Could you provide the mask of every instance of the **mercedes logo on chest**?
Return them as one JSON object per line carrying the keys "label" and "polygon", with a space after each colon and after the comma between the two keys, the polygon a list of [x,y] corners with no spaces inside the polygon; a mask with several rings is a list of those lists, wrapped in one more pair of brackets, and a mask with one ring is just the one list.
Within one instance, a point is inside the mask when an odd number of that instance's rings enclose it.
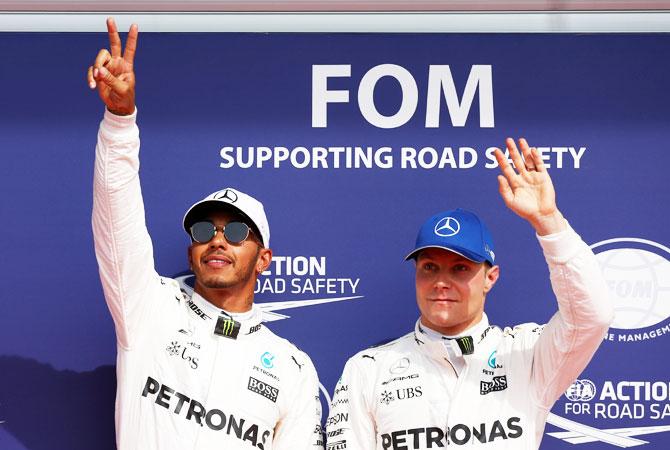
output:
{"label": "mercedes logo on chest", "polygon": [[395,362],[389,369],[389,372],[393,374],[399,374],[404,372],[408,369],[410,365],[410,361],[408,357],[403,357]]}

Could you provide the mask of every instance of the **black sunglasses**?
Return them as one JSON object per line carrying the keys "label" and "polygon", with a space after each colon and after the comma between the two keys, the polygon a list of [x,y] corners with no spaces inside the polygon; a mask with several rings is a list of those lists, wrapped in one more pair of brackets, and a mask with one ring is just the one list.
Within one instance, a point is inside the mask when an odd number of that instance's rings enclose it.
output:
{"label": "black sunglasses", "polygon": [[230,222],[222,227],[216,227],[213,223],[206,221],[201,221],[193,224],[190,228],[190,236],[194,242],[202,243],[206,243],[213,239],[216,234],[217,230],[221,230],[227,241],[233,244],[238,244],[244,241],[249,236],[249,232],[252,231],[248,225],[242,222]]}

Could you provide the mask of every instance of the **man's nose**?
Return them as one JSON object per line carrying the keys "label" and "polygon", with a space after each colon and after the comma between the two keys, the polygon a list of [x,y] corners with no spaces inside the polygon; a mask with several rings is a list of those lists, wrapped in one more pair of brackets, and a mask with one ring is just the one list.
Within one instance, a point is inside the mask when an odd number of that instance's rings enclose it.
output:
{"label": "man's nose", "polygon": [[436,279],[434,285],[435,289],[441,290],[442,289],[448,289],[452,287],[452,281],[449,276],[443,275],[439,275]]}
{"label": "man's nose", "polygon": [[224,235],[223,228],[224,227],[219,227],[217,226],[215,230],[215,234],[209,243],[212,248],[220,247],[225,248],[229,245]]}

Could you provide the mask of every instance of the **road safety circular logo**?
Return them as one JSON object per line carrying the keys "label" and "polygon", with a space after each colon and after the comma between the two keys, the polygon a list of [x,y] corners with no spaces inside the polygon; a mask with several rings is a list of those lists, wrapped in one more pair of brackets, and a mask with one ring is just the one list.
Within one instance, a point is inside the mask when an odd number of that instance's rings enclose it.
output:
{"label": "road safety circular logo", "polygon": [[670,249],[664,245],[650,240],[626,237],[604,240],[591,246],[601,267],[615,313],[615,317],[602,345],[583,373],[567,389],[562,397],[557,401],[548,417],[546,434],[562,442],[551,441],[551,448],[572,448],[576,445],[586,450],[650,445],[647,448],[667,448],[670,441],[670,383],[665,356],[667,346],[666,339],[670,338]]}
{"label": "road safety circular logo", "polygon": [[591,245],[603,271],[615,312],[615,318],[607,337],[607,341],[626,342],[634,342],[658,338],[670,333],[670,275],[670,249],[664,245],[648,240],[636,238],[615,238]]}

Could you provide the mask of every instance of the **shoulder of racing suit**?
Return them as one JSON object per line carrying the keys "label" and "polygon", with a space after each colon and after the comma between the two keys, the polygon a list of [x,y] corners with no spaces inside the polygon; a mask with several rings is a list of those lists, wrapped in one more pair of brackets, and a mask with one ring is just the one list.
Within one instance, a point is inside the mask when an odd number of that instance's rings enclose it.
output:
{"label": "shoulder of racing suit", "polygon": [[261,335],[270,342],[273,347],[279,349],[291,362],[290,366],[294,367],[298,372],[302,372],[305,368],[316,373],[313,363],[308,355],[298,347],[290,341],[277,335],[266,326],[262,325],[259,335]]}
{"label": "shoulder of racing suit", "polygon": [[533,348],[541,334],[545,326],[544,324],[530,323],[524,323],[509,327],[505,327],[502,331],[502,336],[503,342],[515,349],[524,350],[528,350]]}
{"label": "shoulder of racing suit", "polygon": [[413,350],[414,334],[415,333],[411,332],[389,342],[375,345],[361,351],[360,351],[350,358],[352,361],[360,361],[363,365],[367,362],[379,363],[384,359],[388,357],[392,357],[398,354]]}

